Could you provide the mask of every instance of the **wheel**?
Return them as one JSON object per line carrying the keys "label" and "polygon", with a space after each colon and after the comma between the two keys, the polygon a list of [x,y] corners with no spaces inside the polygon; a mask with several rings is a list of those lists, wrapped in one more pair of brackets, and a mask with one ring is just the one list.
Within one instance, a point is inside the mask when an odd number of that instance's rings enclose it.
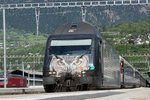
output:
{"label": "wheel", "polygon": [[76,91],[81,91],[81,85],[77,85],[76,87]]}
{"label": "wheel", "polygon": [[70,87],[66,87],[66,91],[69,92],[71,91]]}
{"label": "wheel", "polygon": [[50,85],[44,85],[44,89],[46,93],[55,92],[56,85],[54,84]]}
{"label": "wheel", "polygon": [[125,86],[123,84],[119,87],[121,88],[125,88]]}
{"label": "wheel", "polygon": [[83,84],[82,87],[82,91],[88,90],[88,84]]}
{"label": "wheel", "polygon": [[134,84],[133,87],[134,88],[138,87]]}

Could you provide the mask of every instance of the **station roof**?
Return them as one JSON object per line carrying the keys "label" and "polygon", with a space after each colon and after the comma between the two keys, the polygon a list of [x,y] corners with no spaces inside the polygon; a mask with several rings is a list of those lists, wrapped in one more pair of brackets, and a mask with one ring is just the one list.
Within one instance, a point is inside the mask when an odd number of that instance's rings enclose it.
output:
{"label": "station roof", "polygon": [[[28,76],[28,74],[32,77],[35,73],[35,77],[37,77],[41,78],[42,76],[42,72],[40,72],[29,70],[24,70],[24,76]],[[11,71],[10,72],[11,74],[22,75],[23,75],[23,70],[17,70],[19,69]]]}

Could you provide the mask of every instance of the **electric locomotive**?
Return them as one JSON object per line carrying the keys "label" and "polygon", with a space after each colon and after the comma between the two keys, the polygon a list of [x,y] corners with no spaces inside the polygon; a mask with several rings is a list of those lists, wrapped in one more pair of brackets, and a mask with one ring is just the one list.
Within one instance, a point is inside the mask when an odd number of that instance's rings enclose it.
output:
{"label": "electric locomotive", "polygon": [[45,55],[44,59],[43,76],[43,85],[46,92],[50,92],[58,90],[62,90],[64,89],[68,91],[73,90],[85,90],[93,88],[99,88],[97,89],[108,88],[118,88],[123,87],[125,86],[122,81],[121,69],[120,64],[120,60],[118,52],[110,45],[93,26],[89,24],[81,22],[82,23],[73,24],[69,24],[60,26],[55,32],[48,37],[46,45]]}

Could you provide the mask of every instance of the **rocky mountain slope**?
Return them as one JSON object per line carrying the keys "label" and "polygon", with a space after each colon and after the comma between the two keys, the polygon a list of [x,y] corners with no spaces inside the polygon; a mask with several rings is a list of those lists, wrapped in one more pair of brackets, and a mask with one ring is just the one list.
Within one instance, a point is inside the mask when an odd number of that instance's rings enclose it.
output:
{"label": "rocky mountain slope", "polygon": [[[116,6],[96,7],[87,7],[87,17],[86,21],[93,24],[94,25],[100,27],[106,26],[129,21],[137,21],[145,19],[150,19],[150,5],[138,6],[140,5],[136,6]],[[82,21],[81,16],[81,8],[51,8],[47,9],[40,9],[40,22],[39,31],[42,33],[48,33],[48,34],[54,31],[56,27],[57,27],[62,24],[67,23],[74,23]],[[7,28],[12,28],[22,30],[24,30],[26,34],[26,32],[36,32],[36,27],[35,10],[33,9],[23,9],[21,10],[16,9],[12,10],[6,10],[6,22]],[[1,4],[6,3],[16,3],[20,1],[21,0],[3,0],[6,2],[0,2]],[[2,29],[2,11],[0,11],[0,29]],[[22,0],[22,2],[39,2],[39,0]],[[49,0],[40,0],[40,2],[46,2]],[[61,0],[52,0],[55,1],[63,1]]]}

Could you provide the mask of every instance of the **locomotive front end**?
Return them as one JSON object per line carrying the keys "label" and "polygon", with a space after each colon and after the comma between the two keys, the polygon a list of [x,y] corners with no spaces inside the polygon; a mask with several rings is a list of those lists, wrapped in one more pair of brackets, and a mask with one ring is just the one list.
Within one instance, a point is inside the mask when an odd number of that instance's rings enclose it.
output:
{"label": "locomotive front end", "polygon": [[77,39],[75,40],[51,40],[50,45],[48,50],[49,54],[49,58],[48,63],[49,61],[47,73],[48,73],[48,79],[45,80],[47,83],[53,85],[53,87],[54,87],[60,90],[64,88],[64,86],[67,91],[77,89],[79,90],[84,88],[84,90],[86,86],[84,85],[88,85],[92,84],[92,82],[91,71],[94,70],[94,66],[92,66],[92,57],[91,53],[92,49],[91,44],[92,46],[92,39]]}

